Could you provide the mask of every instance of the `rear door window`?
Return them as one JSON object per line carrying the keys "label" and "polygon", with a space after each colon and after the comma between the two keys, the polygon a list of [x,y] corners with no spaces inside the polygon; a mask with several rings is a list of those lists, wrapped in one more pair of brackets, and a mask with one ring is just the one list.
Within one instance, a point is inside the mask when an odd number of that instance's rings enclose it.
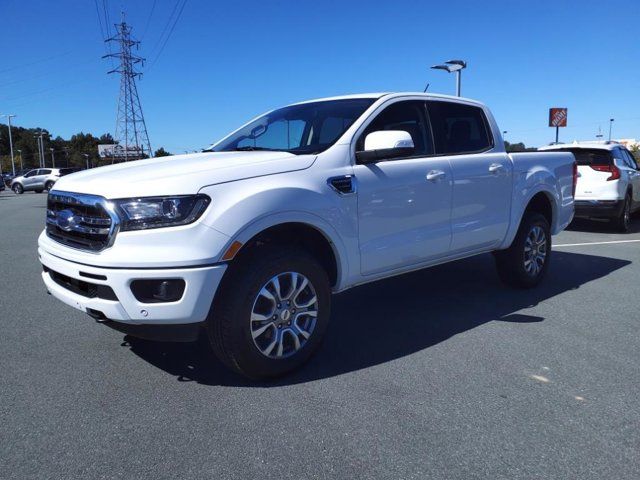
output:
{"label": "rear door window", "polygon": [[434,137],[436,154],[447,154],[451,155],[482,152],[493,147],[493,138],[484,111],[479,107],[459,103],[440,101],[428,101],[428,111]]}

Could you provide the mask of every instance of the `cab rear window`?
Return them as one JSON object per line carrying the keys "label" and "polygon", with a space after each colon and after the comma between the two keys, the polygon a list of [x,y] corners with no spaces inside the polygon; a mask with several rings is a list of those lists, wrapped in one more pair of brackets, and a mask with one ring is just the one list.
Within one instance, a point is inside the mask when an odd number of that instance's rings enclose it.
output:
{"label": "cab rear window", "polygon": [[607,150],[595,149],[563,149],[560,151],[565,151],[573,153],[579,166],[606,165],[612,165],[612,159],[611,152]]}

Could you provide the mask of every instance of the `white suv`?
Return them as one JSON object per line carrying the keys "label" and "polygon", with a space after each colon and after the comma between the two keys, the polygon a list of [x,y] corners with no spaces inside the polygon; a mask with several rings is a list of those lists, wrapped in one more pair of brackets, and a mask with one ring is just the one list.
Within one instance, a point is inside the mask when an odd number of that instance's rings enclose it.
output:
{"label": "white suv", "polygon": [[51,190],[58,179],[63,176],[73,173],[80,169],[75,168],[42,168],[30,170],[26,174],[14,178],[11,183],[11,189],[17,194],[21,194],[27,191],[34,191],[38,193]]}
{"label": "white suv", "polygon": [[575,216],[590,218],[608,218],[621,232],[628,232],[631,213],[640,209],[640,170],[636,161],[631,153],[622,145],[616,142],[582,142],[581,143],[550,145],[538,149],[543,150],[565,151],[573,153],[576,159],[578,167],[578,180],[575,198]]}

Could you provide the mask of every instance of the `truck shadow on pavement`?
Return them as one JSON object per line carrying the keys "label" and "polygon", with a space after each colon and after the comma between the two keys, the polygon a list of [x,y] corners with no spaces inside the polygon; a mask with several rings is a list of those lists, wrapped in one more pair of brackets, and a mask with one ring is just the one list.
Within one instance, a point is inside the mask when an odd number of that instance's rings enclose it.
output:
{"label": "truck shadow on pavement", "polygon": [[358,287],[335,296],[330,326],[319,352],[301,369],[283,378],[267,382],[253,382],[227,370],[212,354],[204,337],[197,343],[165,343],[148,341],[126,336],[122,345],[144,360],[176,377],[180,381],[193,381],[208,385],[249,386],[274,387],[311,381],[334,376],[384,363],[430,347],[461,333],[492,321],[503,321],[521,324],[555,320],[518,313],[522,310],[606,276],[632,262],[612,258],[555,251],[552,257],[547,277],[539,287],[529,290],[510,289],[499,282],[491,255],[478,256]]}

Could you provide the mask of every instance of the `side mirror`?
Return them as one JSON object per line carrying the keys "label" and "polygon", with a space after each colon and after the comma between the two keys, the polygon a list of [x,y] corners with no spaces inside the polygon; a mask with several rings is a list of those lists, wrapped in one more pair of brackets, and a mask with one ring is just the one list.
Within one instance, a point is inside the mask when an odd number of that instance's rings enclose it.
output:
{"label": "side mirror", "polygon": [[412,137],[408,132],[400,130],[388,130],[384,131],[376,131],[368,134],[365,139],[364,151],[356,152],[356,158],[358,162],[362,164],[371,163],[380,160],[388,159],[411,155],[414,151],[414,143]]}

